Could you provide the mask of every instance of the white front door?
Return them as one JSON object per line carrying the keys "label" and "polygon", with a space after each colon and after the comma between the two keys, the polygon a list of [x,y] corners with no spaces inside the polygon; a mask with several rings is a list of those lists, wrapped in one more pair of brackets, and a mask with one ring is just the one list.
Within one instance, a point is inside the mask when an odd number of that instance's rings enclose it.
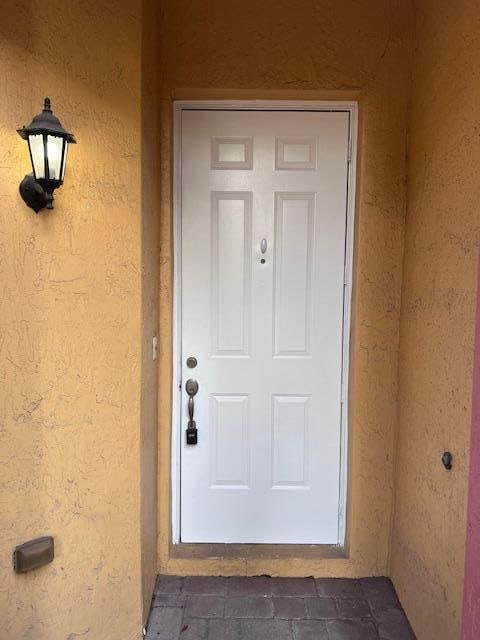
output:
{"label": "white front door", "polygon": [[[181,358],[180,424],[175,427],[181,430],[181,542],[335,544],[339,543],[343,328],[349,127],[349,112],[183,110],[181,126]],[[186,433],[188,418],[186,383],[189,378],[198,382],[198,391],[193,397],[193,418],[196,424],[198,444],[187,444]],[[187,358],[196,358],[196,367],[188,368]]]}

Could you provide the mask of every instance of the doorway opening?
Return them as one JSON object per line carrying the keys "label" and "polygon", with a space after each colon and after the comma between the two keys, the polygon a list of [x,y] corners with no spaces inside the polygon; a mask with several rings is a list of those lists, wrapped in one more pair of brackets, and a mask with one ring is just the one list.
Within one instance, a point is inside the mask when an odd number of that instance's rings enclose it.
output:
{"label": "doorway opening", "polygon": [[347,487],[348,365],[352,271],[357,103],[263,102],[212,101],[175,103],[174,244],[174,368],[172,434],[172,543],[327,545],[343,546],[345,538],[345,511]]}

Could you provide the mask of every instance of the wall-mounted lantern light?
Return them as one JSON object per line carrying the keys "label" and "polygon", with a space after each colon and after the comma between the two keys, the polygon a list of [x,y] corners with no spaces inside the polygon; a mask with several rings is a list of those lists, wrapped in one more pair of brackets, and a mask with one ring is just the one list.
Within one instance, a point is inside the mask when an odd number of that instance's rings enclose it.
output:
{"label": "wall-mounted lantern light", "polygon": [[20,136],[28,142],[33,173],[26,175],[20,185],[20,193],[25,203],[37,213],[44,208],[53,209],[53,191],[63,184],[67,159],[68,143],[76,143],[74,136],[63,128],[58,118],[52,114],[50,98],[45,98],[43,112],[35,116],[29,125],[17,130]]}

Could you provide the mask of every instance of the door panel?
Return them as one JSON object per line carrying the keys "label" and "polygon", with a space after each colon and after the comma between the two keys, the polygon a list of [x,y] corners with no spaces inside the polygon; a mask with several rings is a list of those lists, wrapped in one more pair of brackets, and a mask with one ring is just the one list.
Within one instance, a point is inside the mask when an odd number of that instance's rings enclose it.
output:
{"label": "door panel", "polygon": [[[338,542],[341,430],[341,397],[345,240],[347,193],[349,112],[191,111],[182,112],[181,336],[182,356],[181,423],[174,427],[182,431],[181,460],[181,538],[182,542],[334,544]],[[200,387],[194,399],[194,417],[198,431],[198,445],[186,445],[185,432],[189,418],[185,382],[189,377],[197,380]],[[199,362],[195,370],[186,368],[186,358],[194,355]]]}
{"label": "door panel", "polygon": [[275,193],[275,220],[274,279],[274,356],[310,356],[311,320],[311,295],[314,284],[312,267],[313,257],[314,221],[315,193],[302,193]]}
{"label": "door panel", "polygon": [[251,236],[252,194],[248,192],[212,192],[212,316],[211,320],[213,343],[212,355],[248,355],[249,336],[251,324],[250,314],[251,272]]}
{"label": "door panel", "polygon": [[211,410],[212,430],[211,459],[212,466],[211,487],[237,487],[248,488],[249,482],[249,396],[243,395],[230,396],[212,395],[212,406]]}
{"label": "door panel", "polygon": [[299,487],[309,488],[308,459],[309,436],[308,419],[308,412],[310,396],[281,396],[275,395],[273,400],[272,425],[272,488]]}

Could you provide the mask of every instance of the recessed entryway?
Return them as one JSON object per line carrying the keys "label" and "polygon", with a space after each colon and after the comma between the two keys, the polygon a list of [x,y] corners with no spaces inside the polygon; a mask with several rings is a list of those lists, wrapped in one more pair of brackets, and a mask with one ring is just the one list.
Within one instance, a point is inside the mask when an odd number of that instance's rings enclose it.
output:
{"label": "recessed entryway", "polygon": [[173,426],[174,543],[344,544],[345,521],[348,344],[353,210],[351,152],[355,136],[355,110],[353,105],[275,105],[251,106],[178,104],[176,151],[176,377]]}

